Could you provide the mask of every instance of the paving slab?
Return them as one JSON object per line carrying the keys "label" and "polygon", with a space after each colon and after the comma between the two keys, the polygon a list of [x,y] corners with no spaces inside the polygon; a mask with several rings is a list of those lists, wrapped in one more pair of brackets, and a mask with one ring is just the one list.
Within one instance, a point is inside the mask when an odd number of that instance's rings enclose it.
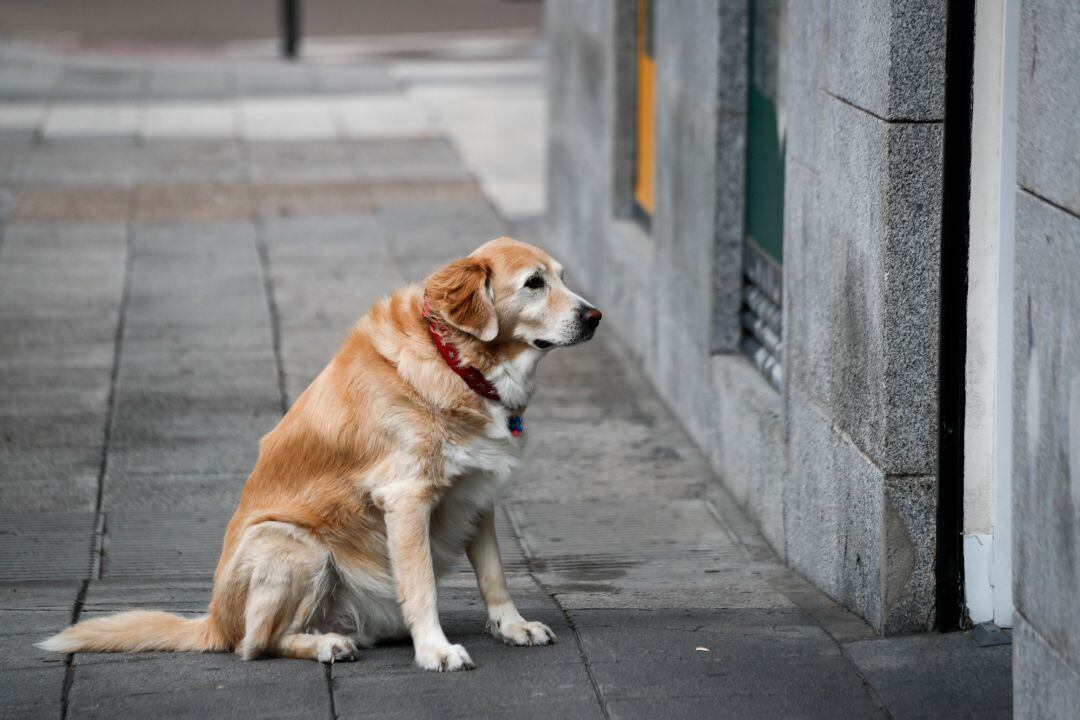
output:
{"label": "paving slab", "polygon": [[[93,512],[95,508],[100,470],[100,449],[95,462],[93,450],[87,450],[73,459],[68,453],[69,449],[61,446],[37,446],[19,453],[22,462],[0,465],[0,505],[8,512],[46,513],[51,512]],[[15,454],[5,450],[5,457],[9,458]]]}
{"label": "paving slab", "polygon": [[660,717],[710,718],[740,720],[773,720],[777,718],[803,719],[836,717],[851,718],[880,718],[884,716],[880,709],[861,701],[857,706],[823,693],[803,694],[759,694],[718,697],[694,695],[677,697],[645,698],[616,698],[607,703],[608,717],[614,720],[647,720]]}
{"label": "paving slab", "polygon": [[[112,473],[106,478],[102,508],[106,513],[117,512],[152,512],[161,507],[168,507],[175,511],[219,511],[223,508],[234,507],[240,499],[240,492],[247,477],[247,472],[235,473],[216,473],[201,475],[166,473],[141,474],[135,473]],[[251,445],[258,444],[258,437],[253,437]]]}
{"label": "paving slab", "polygon": [[403,180],[431,180],[462,179],[468,177],[459,157],[444,138],[410,138],[406,139],[391,139],[375,141],[357,140],[348,143],[354,169],[360,179],[372,181]]}
{"label": "paving slab", "polygon": [[266,63],[253,63],[235,64],[231,67],[233,82],[238,93],[245,96],[264,94],[272,95],[305,94],[314,90],[316,83],[316,70],[314,66],[302,64],[284,65],[267,61]]}
{"label": "paving slab", "polygon": [[308,661],[288,660],[246,663],[233,654],[191,654],[148,656],[133,659],[124,655],[110,656],[111,661],[88,665],[76,664],[69,698],[68,717],[116,718],[121,716],[140,717],[150,716],[203,718],[247,715],[270,718],[327,718],[330,714],[330,696],[325,683],[325,672],[319,664]]}
{"label": "paving slab", "polygon": [[0,514],[0,582],[43,580],[77,580],[89,577],[91,566],[91,551],[96,519],[93,512],[5,513]]}
{"label": "paving slab", "polygon": [[145,96],[152,99],[169,99],[182,100],[186,104],[195,104],[200,100],[230,97],[235,94],[236,84],[228,66],[220,62],[210,64],[196,63],[171,64],[159,63],[150,69],[145,89]]}
{"label": "paving slab", "polygon": [[[54,700],[59,707],[60,694],[47,691],[56,687],[57,677],[56,668],[63,670],[66,658],[39,649],[34,645],[46,636],[67,627],[82,583],[59,584],[26,583],[19,585],[0,585],[0,693],[6,698],[9,684],[23,680],[30,674],[32,684],[42,691],[31,696],[24,711],[29,714],[31,707],[38,703],[51,707]],[[10,670],[38,671],[39,672],[6,674]],[[5,717],[10,716],[6,705],[4,711]],[[63,673],[59,673],[59,682],[63,682]]]}
{"label": "paving slab", "polygon": [[34,184],[71,186],[130,187],[135,177],[135,164],[138,151],[134,144],[134,133],[131,139],[100,138],[92,141],[80,140],[59,140],[46,142],[36,147],[25,170],[24,181]]}
{"label": "paving slab", "polygon": [[612,700],[628,697],[661,697],[710,696],[720,699],[728,697],[786,695],[797,701],[826,700],[835,710],[844,709],[843,716],[880,717],[880,706],[847,658],[814,657],[812,661],[802,657],[741,657],[724,660],[712,658],[709,653],[700,653],[701,657],[691,660],[650,660],[630,662],[592,662],[590,666],[601,693]]}
{"label": "paving slab", "polygon": [[[159,122],[161,126],[144,125],[144,135],[150,135],[143,151],[138,156],[135,172],[138,183],[235,183],[244,179],[243,148],[231,131],[224,133],[224,139],[216,135],[209,139],[195,139],[177,134],[166,139],[154,137],[155,131],[165,136],[168,117],[151,113],[147,115],[146,123]],[[183,111],[183,117],[176,119],[188,134],[196,135],[209,122],[217,122],[206,117],[205,112],[198,107],[192,109],[193,115],[189,117],[187,104],[182,104],[172,111]],[[229,118],[235,114],[228,108],[215,107],[214,111],[219,109]]]}
{"label": "paving slab", "polygon": [[952,717],[993,717],[1010,711],[1012,706],[1012,685],[1002,682],[1012,667],[1012,645],[979,647],[968,631],[846,643],[844,650],[889,708],[893,718]]}
{"label": "paving slab", "polygon": [[[461,673],[416,673],[411,666],[411,648],[401,647],[402,661],[384,669],[368,668],[363,661],[335,666],[334,671],[335,706],[348,716],[358,717],[379,706],[399,712],[404,710],[425,711],[434,703],[459,713],[468,711],[497,714],[516,711],[552,697],[584,703],[595,703],[595,696],[586,670],[582,662],[544,662],[540,658],[555,648],[511,648],[489,638],[486,644],[475,642],[470,644],[477,654],[477,670]],[[537,658],[531,663],[501,663],[500,658],[525,653]],[[507,693],[506,688],[513,688],[513,693]]]}
{"label": "paving slab", "polygon": [[329,140],[339,137],[339,129],[330,107],[324,102],[311,96],[273,96],[269,97],[244,97],[238,104],[239,132],[242,138],[249,141],[294,140]]}
{"label": "paving slab", "polygon": [[44,139],[49,140],[75,139],[105,137],[110,138],[136,138],[143,123],[143,106],[132,103],[70,103],[54,104],[49,110],[42,124],[41,133]]}
{"label": "paving slab", "polygon": [[248,178],[256,183],[282,183],[312,181],[346,181],[355,179],[355,173],[350,159],[348,146],[342,141],[335,139],[290,141],[268,141],[250,142],[246,144],[246,166]]}
{"label": "paving slab", "polygon": [[370,95],[342,100],[334,106],[344,134],[347,138],[366,139],[431,136],[437,134],[439,128],[427,108],[421,104],[399,93],[380,95]]}
{"label": "paving slab", "polygon": [[253,467],[258,454],[258,448],[251,438],[178,438],[149,443],[113,443],[110,450],[108,474],[149,474],[164,471],[178,474],[203,475],[215,472],[234,473],[246,473]]}
{"label": "paving slab", "polygon": [[153,512],[116,511],[106,514],[101,577],[119,579],[160,578],[208,578],[212,576],[218,561],[226,524],[232,513],[232,508],[193,511],[169,510]]}
{"label": "paving slab", "polygon": [[[130,609],[165,609],[172,612],[191,613],[198,614],[204,612],[210,602],[212,582],[207,578],[116,578],[105,577],[90,581],[84,599],[82,616],[110,613]],[[76,663],[109,662],[119,656],[110,654],[81,654],[76,657]],[[128,659],[166,657],[150,653],[127,655]]]}
{"label": "paving slab", "polygon": [[26,189],[18,196],[11,214],[13,220],[26,222],[41,221],[66,221],[117,222],[126,220],[131,207],[131,192],[126,188],[40,187]]}
{"label": "paving slab", "polygon": [[4,669],[0,670],[0,687],[3,691],[4,718],[26,718],[59,717],[61,713],[61,698],[67,670],[62,666]]}
{"label": "paving slab", "polygon": [[489,204],[481,199],[468,202],[455,202],[403,205],[388,205],[380,207],[377,215],[380,231],[388,243],[404,277],[411,281],[419,281],[448,260],[467,255],[481,243],[504,234],[505,227]]}
{"label": "paving slab", "polygon": [[746,657],[801,657],[811,663],[819,657],[839,657],[842,649],[819,625],[795,608],[765,609],[722,609],[708,607],[652,610],[588,609],[568,612],[584,651],[593,662],[737,662]]}
{"label": "paving slab", "polygon": [[53,89],[55,96],[67,100],[75,100],[89,98],[96,100],[120,100],[133,99],[142,95],[148,79],[146,68],[132,66],[124,67],[74,66],[65,69],[61,74]]}

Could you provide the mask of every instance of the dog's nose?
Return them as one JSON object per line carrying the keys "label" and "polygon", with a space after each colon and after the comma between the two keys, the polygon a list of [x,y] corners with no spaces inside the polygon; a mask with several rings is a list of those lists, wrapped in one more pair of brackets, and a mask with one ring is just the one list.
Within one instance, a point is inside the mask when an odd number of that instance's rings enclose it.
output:
{"label": "dog's nose", "polygon": [[582,322],[591,329],[594,331],[599,324],[602,317],[602,312],[595,308],[589,308],[581,315]]}

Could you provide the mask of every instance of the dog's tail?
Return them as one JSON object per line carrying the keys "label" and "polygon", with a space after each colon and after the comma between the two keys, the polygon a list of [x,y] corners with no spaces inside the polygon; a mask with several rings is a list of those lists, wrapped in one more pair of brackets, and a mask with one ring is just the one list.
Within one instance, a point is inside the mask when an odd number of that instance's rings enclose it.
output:
{"label": "dog's tail", "polygon": [[223,640],[215,630],[209,616],[187,618],[166,612],[136,610],[83,621],[37,644],[42,649],[58,653],[93,652],[197,651],[218,651],[227,649]]}

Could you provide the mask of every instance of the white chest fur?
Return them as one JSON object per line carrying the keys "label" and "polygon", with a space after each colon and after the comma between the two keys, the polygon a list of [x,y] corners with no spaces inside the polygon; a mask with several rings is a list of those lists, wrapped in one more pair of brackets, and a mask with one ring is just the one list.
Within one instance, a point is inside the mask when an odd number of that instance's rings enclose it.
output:
{"label": "white chest fur", "polygon": [[500,407],[492,407],[493,420],[482,435],[465,444],[447,444],[444,448],[444,468],[451,486],[444,494],[436,510],[431,539],[433,556],[437,573],[444,571],[460,558],[466,543],[473,534],[478,516],[492,506],[505,485],[519,465],[522,449],[522,438],[512,436],[508,426],[508,413]]}

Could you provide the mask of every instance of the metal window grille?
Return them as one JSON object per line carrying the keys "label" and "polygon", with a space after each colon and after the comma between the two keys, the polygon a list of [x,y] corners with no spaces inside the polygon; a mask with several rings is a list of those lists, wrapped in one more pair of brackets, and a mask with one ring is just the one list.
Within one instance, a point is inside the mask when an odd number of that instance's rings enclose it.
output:
{"label": "metal window grille", "polygon": [[782,353],[782,272],[780,266],[748,241],[745,248],[742,300],[740,319],[743,332],[741,348],[775,388],[779,389],[783,386]]}

